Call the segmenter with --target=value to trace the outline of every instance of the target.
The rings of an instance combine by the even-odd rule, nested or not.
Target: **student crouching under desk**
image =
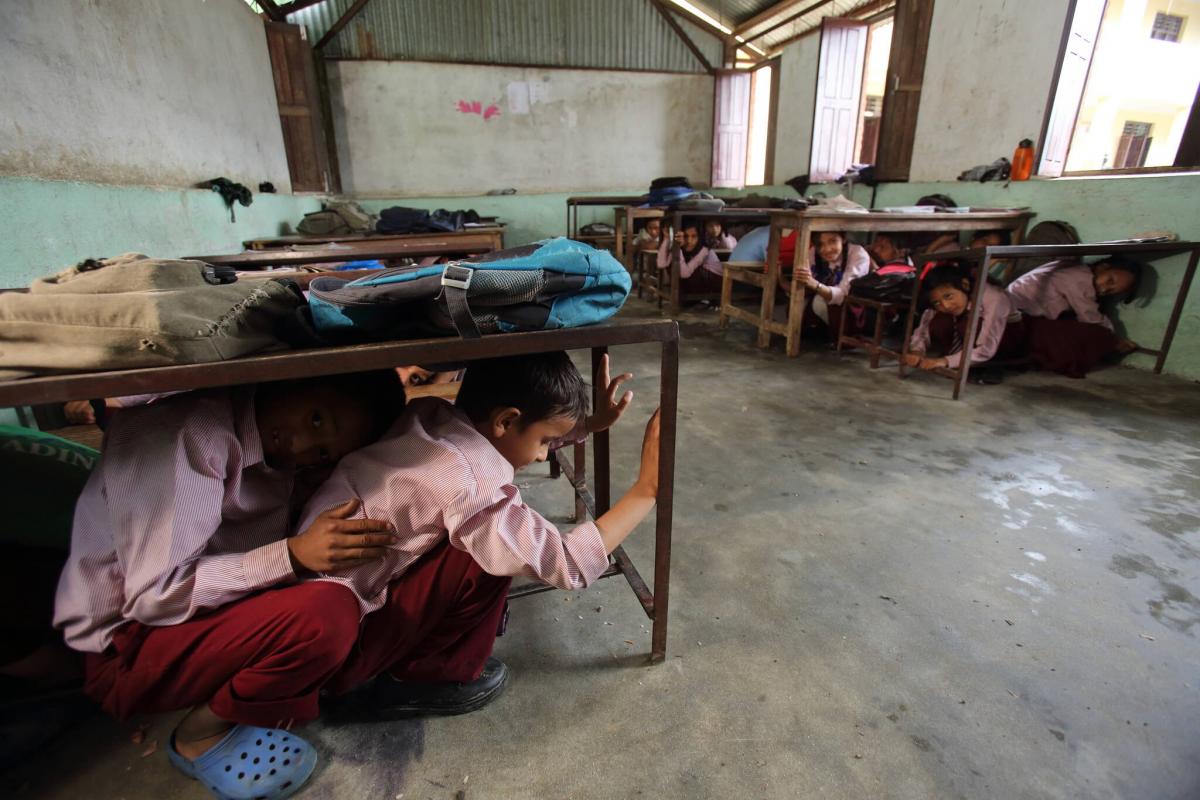
[[[1137,348],[1136,343],[1117,336],[1112,321],[1101,311],[1100,304],[1103,298],[1124,298],[1128,304],[1135,295],[1142,268],[1139,262],[1119,257],[1109,257],[1089,266],[1076,261],[1055,261],[1037,268],[1015,280],[1008,286],[1007,293],[1016,308],[1025,314],[1029,328],[1030,348],[1037,366],[1073,377],[1081,377],[1106,359],[1131,352]]]
[[[547,459],[552,448],[614,425],[632,401],[632,392],[616,398],[626,374],[608,381],[608,361],[603,361],[600,379],[606,386],[604,407],[587,417],[588,388],[565,352],[471,362],[454,406],[434,398],[416,398],[386,437],[344,459],[307,505],[300,527],[350,495],[361,502],[360,514],[385,520],[397,533],[380,560],[324,572],[312,580],[341,587],[357,600],[363,631],[357,648],[326,688],[331,695],[341,695],[378,676],[357,699],[376,718],[393,719],[421,713],[462,713],[480,707],[498,696],[508,679],[507,667],[490,657],[511,576],[524,575],[563,589],[580,589],[593,583],[608,566],[608,556],[653,509],[657,492],[658,416],[648,424],[638,481],[607,513],[564,534],[525,504],[513,482],[516,470]],[[429,691],[434,681],[457,681],[462,689],[453,697]]]
[[[836,339],[844,301],[850,290],[850,284],[854,279],[867,275],[871,269],[871,259],[864,247],[847,243],[845,232],[820,232],[812,234],[808,269],[797,276],[799,286],[807,290],[808,295],[801,324],[802,329],[826,334],[831,339]],[[790,294],[792,286],[791,276],[781,270],[780,281],[784,289]],[[856,318],[847,320],[847,330],[858,331],[862,329],[862,321]],[[791,264],[781,259],[781,264]]]
[[[675,232],[673,242],[664,240],[659,248],[657,265],[660,270],[670,270],[673,261],[677,262],[681,284],[680,288],[681,294],[699,294],[720,292],[722,283],[723,267],[715,252],[704,244],[702,226],[698,220],[688,219],[683,222],[680,230]]]
[[[296,582],[304,573],[380,557],[386,523],[348,519],[353,505],[315,519],[297,535],[288,539],[294,485],[310,470],[325,466],[381,436],[404,407],[403,389],[394,371],[178,394],[114,414],[102,455],[76,505],[70,553],[59,583],[54,617],[69,646],[85,654],[85,693],[117,718],[191,708],[171,735],[167,756],[179,769],[225,797],[286,796],[303,784],[315,766],[315,750],[284,727],[316,717],[320,687],[336,672],[354,644],[358,629],[332,624],[339,605],[352,617],[357,605],[335,587]]]
[[[377,447],[368,447],[313,496],[296,536],[285,539],[291,468],[331,460],[377,436],[379,419],[356,423],[351,408],[366,401],[390,418],[395,410],[382,393],[351,380],[343,397],[320,385],[316,405],[306,403],[305,386],[289,385],[286,407],[264,387],[182,395],[118,417],[109,438],[114,442],[80,502],[70,562],[60,588],[56,618],[73,646],[89,652],[87,691],[115,715],[192,708],[172,736],[167,755],[175,766],[223,798],[286,797],[302,787],[315,766],[315,750],[287,728],[317,717],[319,692],[342,693],[386,671],[361,691],[381,717],[465,713],[497,697],[507,681],[507,668],[489,658],[511,574],[530,574],[564,587],[586,586],[606,569],[608,555],[653,508],[657,491],[658,416],[651,417],[637,484],[606,515],[563,536],[522,502],[512,480],[513,469],[546,457],[551,441],[608,427],[628,408],[632,394],[616,399],[626,374],[610,381],[603,365],[607,402],[586,419],[587,389],[565,353],[473,363],[458,408],[433,398],[415,401]],[[156,446],[153,456],[140,446],[136,459],[122,448],[132,440]],[[140,428],[158,432],[154,438],[131,435]],[[373,471],[381,462],[396,470],[382,475]]]
[[[958,369],[964,356],[962,350],[971,309],[972,281],[955,266],[942,265],[930,270],[924,280],[922,292],[929,305],[912,335],[905,361],[908,366],[929,370],[944,368]],[[989,282],[984,288],[978,326],[972,350],[969,356],[971,365],[979,365],[996,358],[1018,358],[1026,354],[1023,320],[1002,288]],[[944,355],[932,357],[926,355],[931,348]],[[993,382],[999,379],[989,373],[985,379]]]

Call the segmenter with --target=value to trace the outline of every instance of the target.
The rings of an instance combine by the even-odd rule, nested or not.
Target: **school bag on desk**
[[[0,293],[0,378],[11,378],[68,371],[126,369],[219,361],[285,346],[276,333],[276,326],[304,303],[301,294],[286,283],[270,279],[238,280],[234,270],[193,260],[152,259],[136,253],[113,258],[87,260],[51,276],[35,280],[27,292]]]
[[[318,343],[380,340],[456,334],[468,339],[491,333],[558,329],[594,324],[618,312],[631,288],[630,274],[609,252],[559,237],[446,264],[393,268],[352,281],[324,276],[310,282],[308,315]]]

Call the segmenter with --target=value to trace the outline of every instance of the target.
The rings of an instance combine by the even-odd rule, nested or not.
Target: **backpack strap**
[[[481,333],[471,313],[467,299],[467,294],[475,270],[458,264],[447,264],[443,272],[441,282],[443,294],[446,299],[448,311],[457,330],[462,338],[476,339],[481,337]]]

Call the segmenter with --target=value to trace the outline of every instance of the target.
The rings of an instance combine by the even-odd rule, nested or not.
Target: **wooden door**
[[[847,171],[854,159],[861,99],[869,25],[855,20],[827,17],[822,22],[820,53],[818,63],[816,97],[809,177],[813,182],[837,179]]]
[[[1075,0],[1069,16],[1069,27],[1060,61],[1050,114],[1045,131],[1037,175],[1059,177],[1064,170],[1095,46],[1107,0]]]
[[[293,192],[333,192],[337,190],[330,168],[325,136],[325,129],[315,72],[312,49],[305,39],[302,26],[266,21],[266,32],[287,159]]]
[[[747,72],[720,71],[716,76],[712,171],[712,187],[742,188],[745,182],[750,106],[751,74]]]
[[[934,0],[897,0],[894,17],[895,21],[879,133],[879,142],[876,161],[876,177],[881,180],[903,181],[909,178],[924,71],[934,4]]]

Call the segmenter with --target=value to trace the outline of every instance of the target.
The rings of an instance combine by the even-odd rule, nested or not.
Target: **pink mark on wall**
[[[459,100],[456,105],[457,109],[460,113],[480,115],[486,121],[501,114],[500,108],[493,104],[484,108],[479,100],[471,101]]]

